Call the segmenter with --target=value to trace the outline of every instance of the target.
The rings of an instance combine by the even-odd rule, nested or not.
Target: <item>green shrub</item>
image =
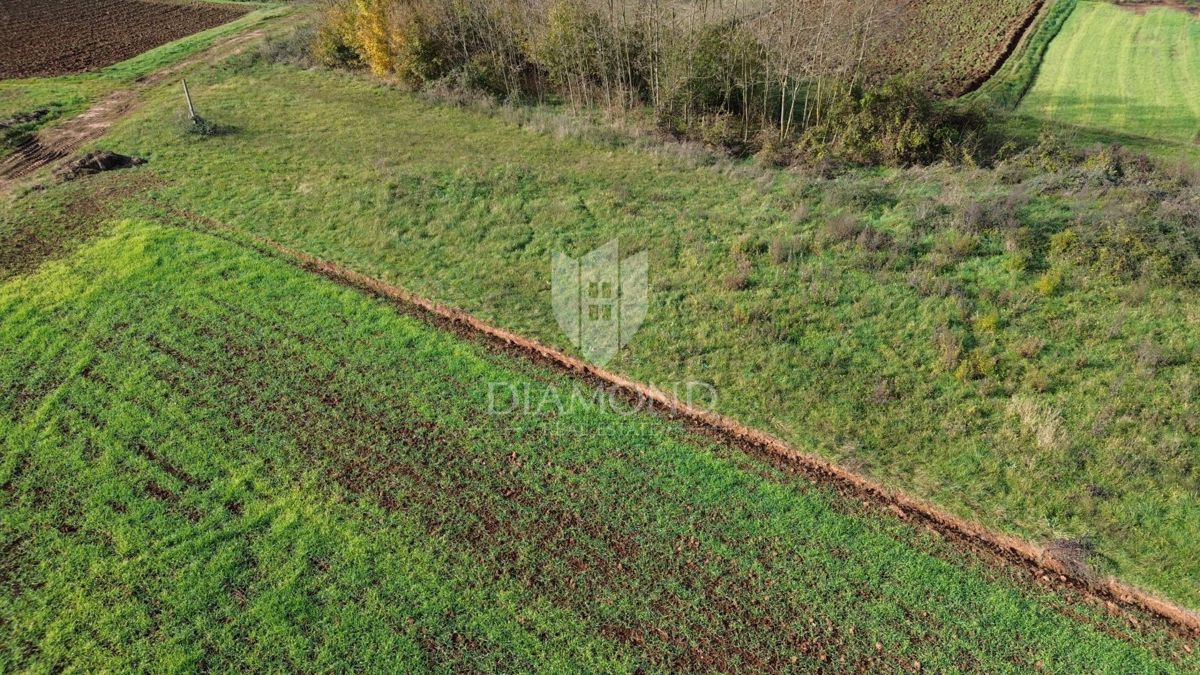
[[[1124,152],[1120,146],[1112,145],[1099,146],[1084,154],[1084,158],[1080,170],[1091,184],[1098,185],[1114,185],[1120,183],[1125,175],[1124,162]]]
[[[974,255],[979,248],[979,240],[974,234],[954,229],[950,229],[942,232],[939,236],[935,238],[932,253],[932,261],[940,267],[950,267]]]
[[[1007,270],[1015,274],[1021,274],[1028,270],[1030,259],[1029,255],[1021,251],[1012,251],[1007,254],[1004,259],[1004,265]]]
[[[735,291],[740,291],[749,288],[752,271],[752,264],[749,258],[744,255],[739,255],[734,258],[735,267],[733,272],[726,277],[725,282],[725,287],[730,290]]]
[[[363,65],[355,30],[355,8],[347,1],[332,3],[317,27],[312,48],[314,58],[320,63],[329,67],[359,67]]]
[[[1146,217],[1110,221],[1106,220],[1065,230],[1050,238],[1050,252],[1054,257],[1082,265],[1093,271],[1117,279],[1132,280],[1143,276],[1189,284],[1200,280],[1192,277],[1200,252],[1195,241],[1188,240],[1197,233]]]
[[[269,63],[293,65],[301,67],[308,67],[313,65],[316,58],[316,50],[318,31],[317,27],[307,24],[292,30],[284,35],[270,37],[264,41],[259,51],[263,59]]]
[[[895,246],[895,239],[888,233],[870,226],[865,226],[859,234],[857,238],[857,244],[860,249],[869,252],[878,252],[891,249]]]
[[[1064,280],[1064,276],[1061,270],[1056,269],[1052,269],[1040,276],[1034,285],[1035,290],[1041,295],[1047,297],[1054,295],[1061,289]]]
[[[980,111],[937,102],[911,79],[893,78],[877,88],[843,87],[834,96],[821,122],[804,131],[799,142],[801,152],[812,157],[821,157],[827,154],[854,163],[899,166],[930,163],[941,160],[959,160],[974,153],[981,143],[986,131],[986,118]]]
[[[1022,190],[1018,188],[1013,190],[1005,197],[980,201],[976,200],[971,201],[964,207],[960,220],[965,229],[976,233],[991,229],[1012,229],[1020,227],[1021,223],[1018,212],[1028,203],[1028,195]]]
[[[974,329],[980,333],[996,333],[1000,326],[1000,315],[996,312],[990,312],[977,316],[974,321]]]
[[[1075,230],[1068,228],[1051,236],[1050,241],[1050,254],[1057,257],[1064,257],[1068,255],[1075,246],[1078,239]]]
[[[827,221],[821,232],[822,242],[827,246],[857,240],[866,227],[856,215],[849,213],[843,213],[832,218]]]
[[[808,254],[811,243],[809,239],[801,236],[781,237],[772,238],[768,248],[768,253],[772,262],[777,265],[789,264],[798,258]]]

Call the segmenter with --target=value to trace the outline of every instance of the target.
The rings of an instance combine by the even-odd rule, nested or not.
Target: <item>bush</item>
[[[809,251],[810,240],[799,236],[791,237],[776,237],[769,243],[768,253],[773,263],[779,265],[791,263],[797,258],[806,255]]]
[[[390,0],[355,0],[355,10],[352,16],[352,27],[355,47],[363,63],[376,75],[392,74],[395,66],[395,55],[390,34],[392,7]]]
[[[712,147],[738,152],[743,145],[741,131],[735,120],[727,113],[716,113],[700,116],[698,123],[698,133],[701,140],[706,144]]]
[[[1097,272],[1117,279],[1132,280],[1143,276],[1192,284],[1200,280],[1192,277],[1196,260],[1200,258],[1200,244],[1195,240],[1198,235],[1195,231],[1143,217],[1087,224],[1066,230],[1052,237],[1050,244],[1051,253],[1060,259],[1077,263]]]
[[[869,226],[865,226],[857,237],[857,244],[862,250],[870,252],[877,252],[892,248],[894,245],[894,238],[888,233]]]
[[[361,67],[363,63],[360,53],[355,28],[356,11],[347,1],[330,5],[316,31],[312,48],[315,59],[320,63],[329,67]]]
[[[821,239],[827,246],[857,240],[866,227],[856,215],[845,213],[834,217],[827,221],[822,231]]]
[[[739,255],[735,257],[735,269],[725,280],[725,287],[730,290],[737,291],[748,289],[750,285],[750,279],[752,271],[752,264],[749,258],[743,255]]]
[[[189,119],[186,129],[188,133],[204,137],[212,137],[228,135],[235,132],[237,128],[227,125],[223,125],[209,120],[198,115]]]
[[[1059,270],[1054,269],[1046,272],[1035,282],[1034,287],[1037,292],[1041,295],[1047,297],[1054,295],[1059,291],[1063,284],[1063,273]]]
[[[437,24],[442,18],[435,5],[421,0],[341,0],[331,4],[314,36],[313,53],[318,62],[331,67],[368,67],[375,75],[393,75],[410,85],[417,86],[445,74],[451,63],[445,56],[448,51],[438,38]]]
[[[444,75],[449,63],[442,56],[445,49],[438,40],[434,26],[438,18],[431,8],[419,2],[390,3],[386,0],[359,0],[360,4],[374,5],[383,4],[393,9],[384,15],[389,23],[385,35],[388,40],[380,42],[379,51],[386,50],[386,55],[374,56],[375,48],[368,46],[366,60],[374,72],[387,67],[383,72],[395,73],[403,82],[415,87]],[[373,13],[360,20],[363,44],[375,45],[378,18]]]
[[[829,105],[822,122],[809,128],[802,134],[799,144],[803,154],[819,158],[827,154],[855,163],[903,166],[946,160],[957,161],[976,154],[986,131],[986,117],[979,111],[937,102],[911,80],[895,77],[876,89],[842,88]]]
[[[1020,227],[1019,211],[1028,203],[1028,196],[1024,191],[1018,188],[1005,197],[981,201],[970,201],[963,209],[960,220],[964,228],[971,232],[979,233],[991,229],[1012,229]]]
[[[890,207],[896,203],[895,197],[885,189],[876,184],[863,182],[854,182],[842,180],[835,183],[828,191],[829,204],[834,207],[851,208],[863,211]]]
[[[945,231],[935,239],[932,253],[935,264],[945,267],[953,265],[973,255],[978,247],[978,239],[973,234],[951,229]]]
[[[1120,182],[1125,173],[1122,160],[1122,149],[1118,146],[1100,146],[1086,154],[1082,167],[1083,171],[1091,176],[1092,182],[1099,184],[1116,184]]]

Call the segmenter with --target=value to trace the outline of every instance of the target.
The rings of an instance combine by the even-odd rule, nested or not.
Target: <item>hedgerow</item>
[[[342,0],[331,7],[317,38],[316,50],[322,63],[364,67],[415,88],[448,81],[508,100],[558,100],[576,108],[596,106],[615,111],[648,109],[660,131],[699,140],[739,155],[758,153],[769,163],[786,163],[797,158],[900,165],[976,157],[986,122],[981,115],[944,104],[913,80],[885,80],[863,54],[897,39],[898,34],[883,29],[874,8],[850,3],[813,5],[800,0],[779,1],[767,15],[727,9],[688,8],[633,1],[615,5],[582,0],[555,0],[545,5],[497,0],[441,3],[425,0]]]

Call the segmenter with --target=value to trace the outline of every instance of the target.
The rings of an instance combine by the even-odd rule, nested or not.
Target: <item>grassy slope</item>
[[[577,256],[618,235],[626,251],[650,251],[651,305],[647,322],[612,366],[649,382],[708,381],[718,387],[721,411],[993,525],[1035,538],[1080,537],[1095,544],[1097,567],[1200,607],[1200,511],[1196,507],[1196,371],[1200,304],[1194,292],[1170,285],[1134,286],[1071,268],[1048,255],[1048,238],[1100,203],[1038,196],[1021,209],[1020,257],[999,234],[957,240],[945,231],[943,206],[968,195],[1007,194],[991,175],[940,171],[857,175],[830,182],[737,166],[693,166],[677,156],[532,133],[498,119],[424,104],[377,84],[330,73],[231,65],[194,80],[202,115],[240,128],[233,136],[201,140],[179,134],[178,102],[168,93],[118,130],[108,146],[144,157],[173,184],[158,190],[159,198],[381,277],[569,350],[549,307],[549,258],[555,249]],[[911,247],[912,263],[822,240],[826,221],[844,212],[857,213]],[[780,263],[766,251],[770,241],[818,242]],[[728,287],[739,254],[753,262],[747,289]]]
[[[1087,131],[1125,135],[1134,145],[1175,146],[1175,154],[1200,140],[1200,19],[1178,10],[1154,8],[1138,13],[1103,2],[1081,2],[1047,52],[1037,81],[1018,109],[1019,114],[1062,123]]]
[[[567,380],[431,329],[374,301],[219,239],[158,225],[128,222],[65,260],[0,285],[0,505],[0,668],[212,669],[589,669],[816,666],[933,669],[1166,672],[1196,665],[1173,639],[1080,604],[1059,613],[1064,600],[955,552],[927,534],[645,414],[623,414],[577,401],[557,415],[496,418],[486,414],[488,382],[507,382],[539,394]]]

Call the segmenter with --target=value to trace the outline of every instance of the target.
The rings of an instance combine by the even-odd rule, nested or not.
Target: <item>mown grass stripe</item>
[[[1200,52],[1194,46],[1200,34],[1200,19],[1183,10],[1166,7],[1131,8],[1083,0],[1047,51],[1040,74],[1017,112],[1096,131],[1108,131],[1150,141],[1191,145],[1200,126],[1200,91],[1195,74],[1200,70]]]

